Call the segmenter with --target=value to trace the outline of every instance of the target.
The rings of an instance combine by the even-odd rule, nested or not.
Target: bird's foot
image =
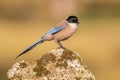
[[[68,49],[65,47],[58,47],[58,49],[62,49],[61,48],[64,50]]]

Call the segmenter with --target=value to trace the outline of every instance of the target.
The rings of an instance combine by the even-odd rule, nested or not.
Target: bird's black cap
[[[77,17],[72,15],[73,16],[69,16],[66,20],[70,23],[79,23],[78,20],[78,18]]]

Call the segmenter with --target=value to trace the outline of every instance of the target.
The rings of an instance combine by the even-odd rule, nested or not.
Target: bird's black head
[[[70,23],[79,23],[78,20],[79,19],[75,16],[69,16],[66,20]]]

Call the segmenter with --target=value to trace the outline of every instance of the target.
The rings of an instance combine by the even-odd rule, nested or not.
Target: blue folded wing
[[[56,27],[51,29],[44,35],[50,34],[54,34],[64,29],[66,27]]]

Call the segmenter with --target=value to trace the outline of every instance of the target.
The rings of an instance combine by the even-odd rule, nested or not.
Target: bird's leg
[[[67,48],[63,47],[61,43],[59,42],[61,41],[56,40],[55,41],[59,46],[60,48],[65,49]]]

